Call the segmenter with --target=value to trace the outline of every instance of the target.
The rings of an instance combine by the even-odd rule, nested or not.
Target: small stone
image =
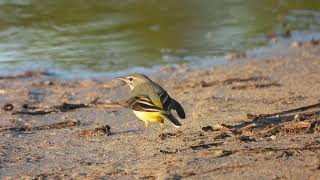
[[[204,126],[206,127],[202,127],[202,130],[206,132],[208,131],[212,131],[210,132],[214,131],[213,127],[211,126]]]
[[[43,85],[48,86],[54,85],[55,84],[51,81],[47,80],[43,82]]]
[[[290,46],[290,47],[294,48],[298,48],[302,46],[302,43],[297,41],[293,42],[292,42]]]
[[[28,109],[29,105],[28,104],[24,104],[23,103],[22,108],[27,109]]]
[[[300,114],[296,114],[294,117],[294,121],[299,121],[301,117],[301,115]]]
[[[273,136],[270,136],[270,139],[274,141],[276,140],[276,136],[275,135],[271,135]]]

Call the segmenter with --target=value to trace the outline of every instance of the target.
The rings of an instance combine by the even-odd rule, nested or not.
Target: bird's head
[[[125,82],[129,85],[129,86],[132,91],[135,87],[140,85],[151,81],[148,77],[142,74],[136,73],[132,73],[134,74],[127,75],[129,76],[121,77],[116,78]]]

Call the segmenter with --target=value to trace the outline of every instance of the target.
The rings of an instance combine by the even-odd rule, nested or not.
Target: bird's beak
[[[126,82],[126,78],[124,77],[117,77],[116,79],[122,80],[122,81]]]

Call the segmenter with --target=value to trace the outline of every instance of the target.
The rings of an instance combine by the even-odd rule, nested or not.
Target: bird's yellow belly
[[[141,120],[145,122],[159,122],[163,121],[163,119],[161,115],[162,115],[162,112],[147,112],[137,111],[133,111],[136,116]]]

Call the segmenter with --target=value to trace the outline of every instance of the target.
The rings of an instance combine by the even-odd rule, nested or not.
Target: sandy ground
[[[167,122],[165,131],[161,132],[157,123],[148,130],[147,136],[143,136],[144,124],[133,116],[132,111],[115,102],[126,100],[129,88],[119,81],[103,79],[95,80],[66,80],[58,79],[47,74],[31,72],[11,77],[0,77],[0,104],[4,109],[0,109],[0,179],[45,178],[80,179],[88,178],[121,179],[235,179],[320,179],[320,162],[319,105],[291,112],[277,113],[284,111],[320,103],[320,46],[305,46],[298,48],[289,48],[283,53],[261,58],[252,58],[206,69],[191,70],[185,66],[179,68],[165,67],[159,75],[150,77],[165,88],[173,98],[181,102],[185,109],[187,118],[181,121],[182,127],[177,129]],[[110,132],[105,128],[106,124],[111,128]]]

